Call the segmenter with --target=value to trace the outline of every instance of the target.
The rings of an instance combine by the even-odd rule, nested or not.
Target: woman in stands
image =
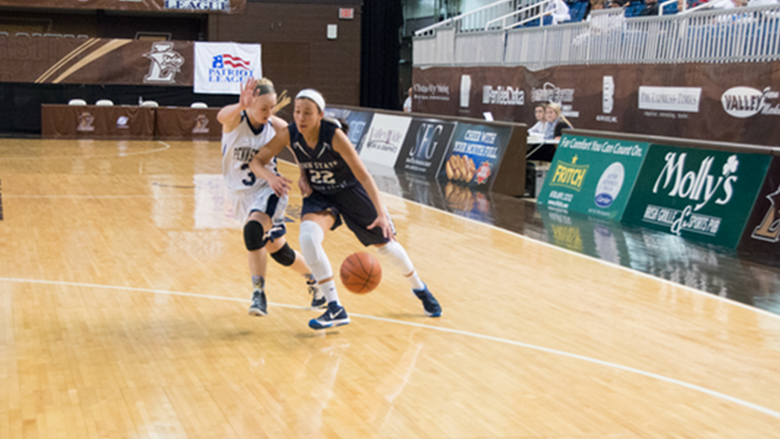
[[[545,116],[548,123],[545,139],[551,139],[560,140],[564,128],[574,128],[568,120],[562,113],[562,109],[559,104],[551,102],[547,104],[547,107],[545,111]]]
[[[531,127],[528,131],[529,136],[536,137],[544,137],[547,125],[545,117],[546,104],[540,103],[536,105],[534,111],[535,117],[537,122]]]
[[[253,159],[250,167],[260,177],[267,180],[278,197],[287,195],[291,181],[271,171],[268,167],[284,146],[290,145],[299,163],[301,175],[298,184],[304,197],[299,238],[302,252],[328,301],[328,308],[324,314],[308,323],[312,329],[323,329],[350,323],[350,319],[339,301],[331,267],[322,245],[327,232],[336,228],[344,222],[364,246],[375,246],[383,257],[407,278],[414,294],[422,302],[426,315],[438,318],[442,313],[441,307],[417,273],[404,248],[394,238],[395,231],[388,213],[381,200],[377,186],[347,136],[336,123],[324,119],[325,100],[319,92],[304,88],[295,98],[294,123],[277,134]]]
[[[287,122],[273,115],[277,109],[277,95],[271,81],[265,78],[258,80],[251,78],[241,85],[239,102],[225,107],[218,112],[217,119],[222,125],[222,158],[223,176],[230,193],[236,217],[244,222],[243,232],[245,244],[249,254],[249,264],[252,281],[253,293],[249,314],[256,316],[267,316],[267,303],[264,289],[268,254],[281,265],[290,267],[306,279],[312,297],[312,307],[325,306],[325,299],[317,289],[316,282],[302,256],[290,247],[283,236],[286,232],[284,217],[288,200],[287,196],[277,196],[266,181],[258,178],[249,168],[250,160],[273,138],[277,131],[287,131]],[[268,172],[276,173],[276,160],[267,163]]]

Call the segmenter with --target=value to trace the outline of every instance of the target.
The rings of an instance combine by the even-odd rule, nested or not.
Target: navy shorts
[[[330,230],[334,230],[342,224],[342,219],[363,245],[367,246],[386,243],[390,240],[385,238],[380,227],[370,229],[366,228],[377,218],[376,209],[362,185],[356,184],[332,194],[324,194],[314,190],[310,196],[303,198],[302,217],[308,213],[315,213],[330,210],[335,217],[335,221]],[[391,226],[395,232],[392,221],[390,221]]]

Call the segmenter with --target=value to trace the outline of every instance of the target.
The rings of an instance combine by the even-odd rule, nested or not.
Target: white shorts
[[[230,192],[236,218],[245,223],[252,212],[257,211],[267,214],[272,219],[272,228],[265,234],[272,240],[285,234],[286,230],[284,220],[288,199],[287,195],[280,198],[276,196],[273,190],[267,186],[262,186],[257,189],[251,188],[244,191],[234,191]]]

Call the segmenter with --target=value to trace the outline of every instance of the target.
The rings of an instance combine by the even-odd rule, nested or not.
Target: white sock
[[[331,280],[326,282],[318,284],[320,291],[324,294],[326,298],[328,303],[333,302],[340,304],[339,299],[334,280]]]
[[[408,255],[402,245],[395,241],[391,241],[383,246],[378,248],[378,253],[391,265],[401,272],[401,274],[408,279],[413,289],[419,290],[424,288],[425,286],[419,277]]]

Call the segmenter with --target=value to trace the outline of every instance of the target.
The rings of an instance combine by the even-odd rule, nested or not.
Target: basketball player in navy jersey
[[[325,234],[345,222],[349,228],[365,246],[376,246],[379,252],[410,281],[414,295],[421,300],[426,314],[438,318],[442,313],[441,307],[417,274],[405,250],[394,238],[394,229],[388,213],[381,200],[377,186],[345,133],[334,123],[324,119],[325,100],[316,90],[304,89],[295,98],[294,123],[278,133],[250,162],[251,170],[266,181],[278,196],[285,196],[289,190],[291,181],[268,170],[267,166],[286,145],[290,145],[299,163],[301,174],[298,184],[304,197],[299,239],[302,252],[328,302],[328,308],[324,314],[308,323],[312,329],[321,329],[348,324],[350,320],[338,297],[333,277],[333,271],[322,246]]]
[[[287,132],[287,123],[273,114],[278,101],[271,80],[251,78],[241,85],[239,102],[222,108],[217,115],[218,121],[223,125],[222,140],[222,154],[223,176],[230,193],[236,217],[244,222],[243,235],[248,253],[253,292],[249,314],[255,316],[267,316],[267,304],[265,292],[265,282],[268,252],[281,265],[290,267],[305,278],[312,297],[312,307],[318,308],[326,306],[326,300],[317,287],[315,279],[303,257],[286,243],[285,235],[284,215],[288,200],[288,196],[277,196],[265,180],[259,179],[249,170],[249,164],[255,154],[265,146],[275,135],[277,131]],[[271,174],[276,174],[276,161],[268,161],[266,168]]]

